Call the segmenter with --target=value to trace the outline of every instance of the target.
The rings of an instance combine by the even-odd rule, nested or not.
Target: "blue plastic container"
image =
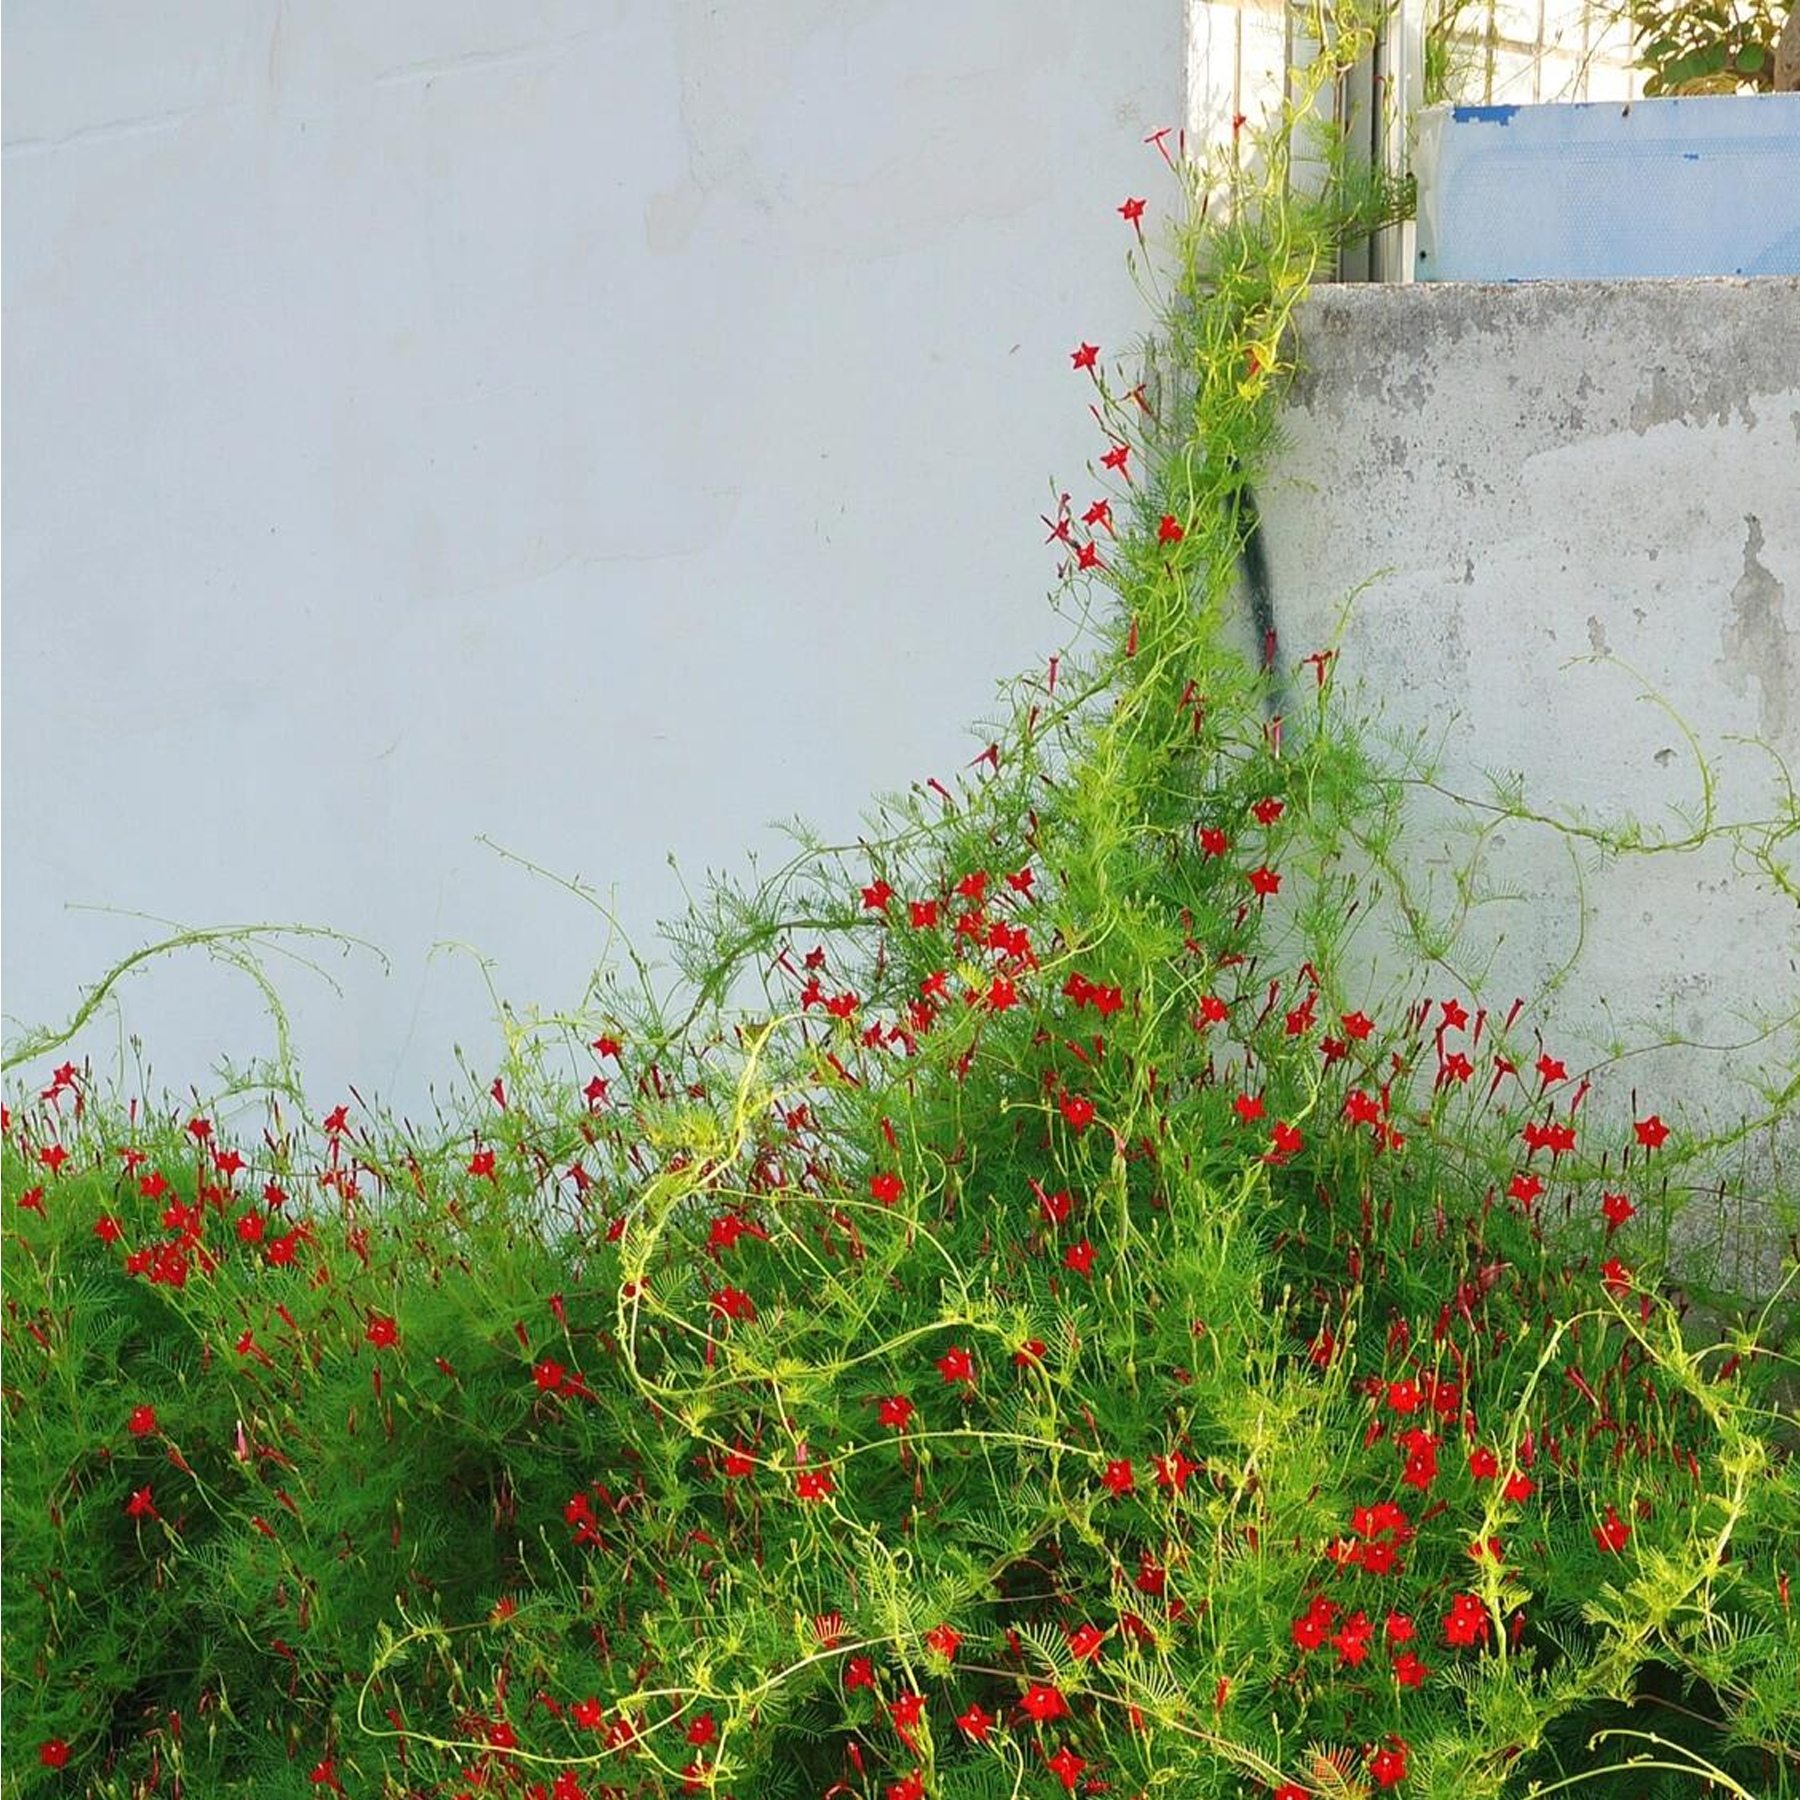
[[[1541,105],[1433,107],[1418,114],[1414,166],[1419,182],[1416,277],[1426,281],[1503,281],[1611,277],[1800,275],[1800,93]]]

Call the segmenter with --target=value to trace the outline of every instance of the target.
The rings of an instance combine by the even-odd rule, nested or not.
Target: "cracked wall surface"
[[[1633,1091],[1719,1130],[1764,1107],[1763,1085],[1790,1077],[1798,1055],[1790,1018],[1800,1006],[1800,910],[1757,873],[1751,847],[1771,848],[1793,874],[1800,839],[1769,840],[1784,816],[1781,765],[1800,772],[1800,283],[1772,279],[1321,288],[1306,301],[1298,339],[1303,368],[1285,418],[1286,447],[1261,498],[1284,661],[1331,641],[1346,604],[1339,667],[1402,748],[1422,743],[1439,761],[1439,787],[1483,803],[1511,787],[1531,809],[1615,831],[1637,820],[1644,841],[1687,841],[1696,821],[1753,828],[1686,852],[1601,859],[1593,842],[1451,805],[1442,792],[1419,787],[1418,866],[1438,909],[1452,908],[1458,821],[1492,828],[1486,902],[1473,908],[1455,969],[1480,972],[1497,1006],[1543,994],[1560,1053],[1608,1064],[1616,1104]],[[1792,1122],[1751,1144],[1750,1181],[1800,1187]]]
[[[496,987],[519,1006],[576,1002],[609,936],[605,920],[476,843],[477,833],[594,886],[638,937],[682,901],[677,877],[790,850],[764,822],[803,812],[834,840],[853,839],[869,796],[960,767],[1000,678],[1058,647],[1039,517],[1097,449],[1067,349],[1083,338],[1123,351],[1144,320],[1116,207],[1127,193],[1171,193],[1145,135],[1181,120],[1181,0],[1149,0],[1130,29],[1072,0],[729,6],[686,0],[407,0],[373,7],[344,0],[6,0],[4,1005],[15,1021],[61,1020],[89,980],[165,927],[66,907],[90,902],[192,924],[295,920],[332,925],[381,945],[394,964],[326,955],[343,999],[304,969],[277,962],[308,1080],[333,1104],[348,1080],[417,1109],[461,1043],[478,1071],[497,1054],[483,974],[451,941],[494,957]],[[125,989],[157,1083],[209,1085],[214,1057],[267,1052],[273,1035],[242,979],[192,958]],[[138,1081],[115,1021],[79,1045]]]

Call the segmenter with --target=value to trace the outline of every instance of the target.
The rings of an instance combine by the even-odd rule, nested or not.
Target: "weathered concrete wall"
[[[1631,66],[1632,38],[1629,18],[1598,0],[1486,0],[1463,7],[1456,30],[1443,39],[1441,67],[1434,67],[1432,100],[1484,103],[1633,99],[1641,92],[1643,76]],[[1188,0],[1188,130],[1201,142],[1223,145],[1232,141],[1231,120],[1241,112],[1256,121],[1284,97],[1292,98],[1291,70],[1308,55],[1304,11],[1277,0]],[[1422,29],[1427,9],[1411,0],[1400,9],[1412,31]]]
[[[1800,282],[1771,279],[1320,289],[1306,302],[1286,449],[1263,497],[1284,660],[1333,640],[1343,603],[1362,581],[1341,637],[1343,677],[1385,704],[1391,728],[1441,747],[1441,783],[1469,797],[1490,797],[1487,771],[1521,782],[1529,806],[1681,840],[1706,798],[1687,730],[1708,759],[1718,823],[1779,820],[1784,798],[1769,748],[1800,772]],[[1796,1032],[1759,1033],[1800,1006],[1800,912],[1722,839],[1704,850],[1607,862],[1543,828],[1504,822],[1488,845],[1491,882],[1517,896],[1477,908],[1455,967],[1473,974],[1492,955],[1485,991],[1501,1005],[1538,994],[1579,947],[1577,971],[1550,1004],[1551,1030],[1572,1069],[1661,1036],[1737,1050],[1674,1049],[1635,1057],[1608,1078],[1676,1115],[1722,1123],[1756,1105],[1755,1084],[1796,1064]],[[1421,790],[1421,845],[1444,898],[1454,806]],[[1800,834],[1774,846],[1792,876],[1800,870]]]
[[[436,940],[462,940],[493,956],[505,995],[557,1008],[578,999],[607,933],[592,913],[475,844],[478,832],[600,888],[638,934],[681,902],[668,851],[691,873],[781,845],[762,822],[802,811],[834,839],[853,837],[869,795],[958,767],[999,678],[1057,647],[1040,515],[1101,447],[1067,354],[1083,338],[1120,353],[1144,323],[1117,203],[1174,191],[1145,135],[1181,121],[1182,0],[1144,0],[1128,20],[1072,0],[770,0],[536,0],[530,5],[348,0],[7,0],[5,76],[5,1009],[16,1021],[64,1018],[83,984],[160,928],[64,907],[95,902],[196,924],[299,920],[331,924],[385,947],[395,972],[329,957],[347,998],[280,961],[307,1078],[329,1103],[347,1082],[415,1106],[458,1042],[490,1068],[489,996],[467,958],[427,958]],[[189,956],[125,992],[160,1081],[205,1083],[214,1056],[264,1052],[271,1037],[243,980]],[[85,1040],[114,1065],[118,1030]]]

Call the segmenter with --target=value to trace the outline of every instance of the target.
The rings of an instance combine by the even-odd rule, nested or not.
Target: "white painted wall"
[[[427,956],[438,939],[478,945],[515,1004],[575,999],[603,940],[593,915],[475,844],[478,832],[617,894],[635,932],[679,901],[667,851],[693,874],[772,841],[762,822],[801,811],[832,834],[853,834],[867,795],[960,766],[997,678],[1056,647],[1039,513],[1099,447],[1066,353],[1082,337],[1121,351],[1146,318],[1124,267],[1126,194],[1172,195],[1143,137],[1182,115],[1182,0],[1138,0],[1125,12],[1059,0],[782,0],[724,7],[693,0],[413,0],[373,7],[344,0],[5,0],[5,310],[4,1005],[11,1025],[66,1016],[83,984],[159,928],[68,906],[93,902],[199,925],[269,920],[327,923],[382,945],[394,968],[331,960],[346,996],[277,961],[310,1088],[329,1101],[350,1081],[415,1108],[460,1044],[491,1065],[489,1000],[472,962]],[[243,979],[189,957],[130,984],[124,1027],[143,1033],[157,1084],[205,1083],[215,1056],[263,1053],[271,1036]],[[117,1019],[85,1043],[117,1060]]]

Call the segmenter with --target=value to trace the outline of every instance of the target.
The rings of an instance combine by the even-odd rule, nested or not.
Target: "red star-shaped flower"
[[[987,1713],[977,1704],[972,1705],[955,1720],[956,1724],[972,1741],[983,1742],[988,1736],[994,1722],[994,1715]]]
[[[1069,1710],[1066,1700],[1057,1688],[1043,1683],[1033,1683],[1021,1701],[1022,1708],[1032,1719],[1041,1724],[1067,1714]]]
[[[803,1470],[797,1475],[796,1486],[797,1497],[802,1501],[809,1502],[823,1501],[834,1489],[833,1477],[828,1469]]]
[[[1669,1129],[1657,1114],[1653,1113],[1646,1118],[1634,1122],[1634,1130],[1638,1144],[1650,1150],[1658,1149],[1669,1137]]]
[[[1085,1096],[1064,1093],[1059,1098],[1059,1108],[1070,1127],[1078,1134],[1092,1121],[1095,1115],[1094,1103]]]
[[[1177,1493],[1184,1491],[1187,1481],[1200,1470],[1201,1464],[1189,1461],[1182,1452],[1178,1451],[1170,1455],[1160,1456],[1155,1459],[1156,1479],[1159,1486]]]
[[[1487,1641],[1491,1622],[1487,1611],[1478,1597],[1466,1592],[1454,1596],[1450,1610],[1444,1617],[1444,1633],[1446,1642],[1452,1646],[1467,1646]]]
[[[909,1734],[920,1722],[924,1714],[925,1700],[921,1694],[900,1695],[889,1703],[890,1717],[898,1733],[910,1742]]]
[[[879,1420],[881,1424],[899,1430],[905,1430],[915,1409],[913,1403],[904,1396],[896,1395],[882,1399],[879,1406]]]
[[[1630,1527],[1625,1521],[1621,1520],[1613,1506],[1609,1504],[1606,1509],[1606,1520],[1603,1526],[1594,1529],[1593,1536],[1597,1544],[1603,1551],[1617,1553],[1623,1550],[1630,1536]]]
[[[1549,1149],[1554,1156],[1574,1151],[1576,1139],[1573,1127],[1565,1122],[1547,1121],[1542,1123],[1530,1122],[1522,1128],[1521,1137],[1530,1149]]]
[[[1072,366],[1076,370],[1093,370],[1096,366],[1099,350],[1098,346],[1083,342],[1071,355]]]
[[[1545,1183],[1539,1176],[1522,1172],[1513,1176],[1508,1189],[1508,1197],[1528,1208],[1544,1193]]]
[[[950,1384],[963,1383],[973,1384],[974,1374],[972,1359],[968,1351],[960,1347],[953,1347],[937,1360],[937,1364],[945,1382]]]
[[[1425,1444],[1410,1451],[1400,1479],[1406,1484],[1414,1486],[1422,1492],[1428,1491],[1437,1474],[1435,1446],[1428,1440]]]
[[[1402,1739],[1391,1737],[1387,1745],[1371,1754],[1368,1764],[1369,1774],[1380,1788],[1387,1789],[1397,1785],[1406,1776],[1408,1747]]]

